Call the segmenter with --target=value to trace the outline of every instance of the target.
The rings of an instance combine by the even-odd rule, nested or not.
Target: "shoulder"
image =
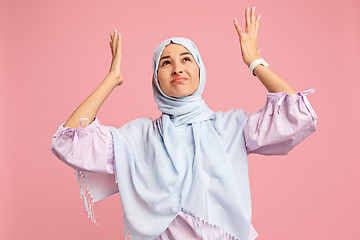
[[[247,117],[245,112],[243,110],[239,109],[237,110],[229,110],[225,112],[219,111],[214,113],[215,119],[214,117],[215,122],[227,123],[230,122],[245,122],[247,121]]]
[[[218,132],[226,135],[229,134],[233,134],[239,131],[242,131],[245,126],[247,121],[247,117],[244,111],[242,110],[231,110],[224,112],[220,111],[215,113],[214,115],[213,124],[215,128]]]
[[[141,128],[145,126],[148,126],[153,124],[153,120],[150,118],[137,118],[127,123],[120,128],[122,129],[126,129]]]
[[[128,122],[119,128],[111,127],[109,126],[110,131],[114,134],[115,133],[121,133],[121,134],[126,136],[131,135],[137,135],[152,128],[154,124],[154,121],[150,118],[138,118]]]

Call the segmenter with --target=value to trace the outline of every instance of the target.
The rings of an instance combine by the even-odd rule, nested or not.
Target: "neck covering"
[[[162,114],[159,118],[153,121],[149,118],[137,119],[130,122],[118,129],[109,126],[114,142],[114,159],[115,172],[123,208],[125,233],[126,239],[152,240],[159,236],[170,224],[181,210],[191,213],[198,219],[215,226],[229,234],[235,239],[248,240],[251,217],[251,205],[248,193],[242,193],[238,190],[242,188],[248,189],[247,181],[238,182],[232,161],[229,157],[220,136],[214,126],[215,114],[205,103],[201,97],[205,84],[206,77],[204,65],[197,49],[191,40],[177,37],[164,40],[155,50],[153,60],[153,76],[152,83],[155,100]],[[182,44],[192,55],[199,67],[200,73],[199,87],[195,93],[189,96],[178,98],[171,97],[164,94],[159,85],[157,74],[160,56],[166,46],[171,43]],[[245,161],[246,165],[246,153],[243,149]],[[229,128],[237,128],[229,124]]]

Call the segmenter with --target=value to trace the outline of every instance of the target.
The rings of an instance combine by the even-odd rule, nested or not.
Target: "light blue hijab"
[[[170,224],[182,208],[197,219],[215,225],[238,239],[248,240],[251,217],[251,206],[248,192],[242,193],[239,189],[248,189],[247,181],[239,182],[234,169],[234,165],[240,164],[230,158],[215,125],[218,124],[221,129],[230,128],[235,130],[240,128],[234,125],[221,126],[221,121],[216,119],[216,114],[205,103],[201,97],[205,84],[206,77],[205,68],[199,53],[193,42],[185,38],[175,37],[164,40],[156,49],[153,58],[153,84],[154,97],[163,116],[153,121],[149,118],[136,119],[117,129],[109,126],[114,141],[115,171],[124,212],[124,224],[127,237],[131,236],[135,240],[151,240],[157,238]],[[159,85],[157,74],[160,56],[165,47],[170,43],[181,44],[191,53],[200,69],[200,82],[197,91],[189,96],[178,98],[170,97],[164,94]],[[246,165],[246,152],[244,146],[240,145],[243,161]]]
[[[206,78],[206,73],[205,68],[199,53],[196,47],[191,40],[185,38],[175,37],[174,38],[170,38],[162,42],[155,50],[153,60],[153,81],[152,81],[154,97],[160,111],[164,113],[163,115],[170,117],[171,121],[177,126],[187,123],[191,123],[200,122],[208,119],[214,112],[208,108],[201,96],[205,86]],[[196,92],[189,96],[178,98],[168,96],[161,90],[157,75],[161,55],[165,47],[171,43],[175,43],[183,46],[191,53],[199,68],[200,72],[200,81],[199,86]]]

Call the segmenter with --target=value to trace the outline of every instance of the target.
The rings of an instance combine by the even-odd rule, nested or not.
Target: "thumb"
[[[240,38],[243,33],[235,17],[233,20],[233,21],[235,28],[239,36]]]

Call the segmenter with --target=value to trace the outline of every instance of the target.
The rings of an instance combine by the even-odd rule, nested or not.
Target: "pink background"
[[[300,1],[276,0],[240,1],[110,1],[33,1],[2,1],[0,8],[1,35],[0,40],[1,163],[0,174],[0,239],[7,239],[123,239],[121,202],[119,195],[114,195],[94,205],[99,228],[89,220],[81,199],[73,170],[57,159],[50,151],[50,142],[58,126],[64,122],[81,102],[98,86],[108,73],[111,59],[108,33],[116,28],[123,34],[123,57],[122,68],[126,83],[114,91],[99,111],[98,116],[103,124],[118,127],[137,117],[159,117],[159,112],[152,97],[151,80],[153,50],[163,39],[173,36],[188,37],[195,42],[203,58],[207,71],[207,84],[203,97],[213,110],[243,109],[252,112],[261,108],[265,103],[267,92],[258,79],[252,76],[242,61],[238,38],[232,23],[233,16],[244,26],[244,9],[254,5],[261,18],[258,46],[264,59],[270,64],[270,69],[283,78],[298,92],[313,88],[316,92],[307,96],[319,117],[317,131],[285,156],[273,156],[249,155],[249,166],[253,206],[253,225],[260,235],[258,240],[353,239],[360,235],[359,220],[360,185],[359,170],[359,108],[358,104],[360,51],[360,4],[359,0],[325,1],[304,0]]]

